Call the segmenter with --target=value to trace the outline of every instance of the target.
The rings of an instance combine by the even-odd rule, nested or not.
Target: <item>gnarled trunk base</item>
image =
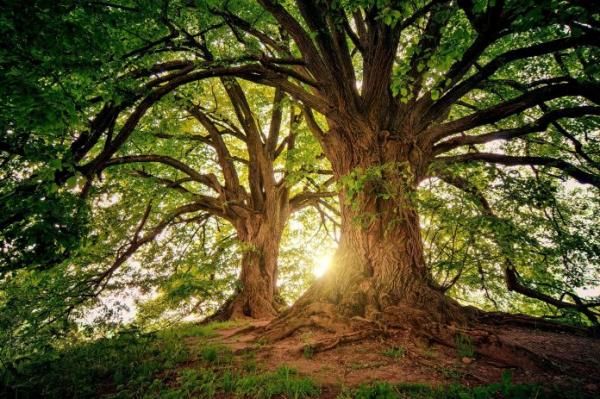
[[[255,319],[272,319],[281,313],[287,306],[284,300],[279,294],[275,294],[271,300],[258,296],[250,297],[242,292],[236,292],[223,303],[220,308],[211,315],[203,320],[203,324],[216,321],[239,320],[250,318]]]
[[[262,337],[274,341],[285,339],[301,329],[317,329],[329,333],[327,337],[319,341],[305,344],[314,353],[331,349],[338,345],[379,336],[385,336],[399,330],[405,331],[418,343],[428,345],[436,344],[459,349],[466,342],[477,356],[492,359],[508,366],[528,368],[536,366],[555,367],[551,361],[523,346],[500,338],[496,332],[499,328],[490,322],[489,314],[473,307],[461,305],[426,280],[410,275],[398,278],[405,283],[399,291],[397,286],[387,284],[389,280],[377,280],[373,275],[343,272],[355,267],[356,255],[343,255],[345,251],[343,242],[335,259],[337,263],[329,273],[314,284],[293,306],[282,313],[264,328]],[[371,253],[370,260],[377,259],[379,255]],[[379,259],[385,259],[388,252],[384,252]],[[550,322],[543,325],[551,329]],[[502,319],[504,323],[511,319]],[[404,269],[402,264],[397,269]]]
[[[405,303],[389,305],[370,315],[352,314],[349,310],[347,299],[332,304],[324,293],[327,281],[319,281],[292,307],[281,314],[265,327],[262,337],[274,341],[285,339],[301,329],[316,329],[328,332],[328,336],[316,342],[306,343],[301,350],[309,348],[312,354],[332,349],[339,345],[376,337],[392,335],[398,330],[406,331],[414,341],[428,346],[435,344],[457,349],[465,345],[472,348],[474,356],[493,360],[508,367],[517,367],[528,369],[533,367],[554,368],[559,367],[553,361],[515,342],[511,342],[499,337],[498,332],[499,325],[505,323],[513,325],[511,318],[494,317],[491,321],[489,315],[498,316],[498,313],[491,314],[469,306],[462,306],[452,299],[430,288],[418,294],[419,301],[411,304]],[[542,325],[548,329],[562,330],[561,325],[541,320],[535,325],[533,317],[526,317],[528,322],[526,326]],[[359,293],[355,292],[353,297],[360,297]],[[524,319],[519,319],[522,328]]]
[[[382,304],[378,297],[380,293],[367,278],[348,286],[343,296],[335,298],[332,294],[329,280],[335,277],[329,276],[314,285],[291,307],[270,323],[265,330],[265,336],[273,340],[285,338],[303,327],[317,327],[335,334],[350,334],[367,329],[384,332],[389,328],[411,329],[416,332],[429,329],[439,325],[458,326],[465,326],[476,319],[476,311],[472,308],[464,307],[435,289],[425,286],[409,295],[406,301]]]

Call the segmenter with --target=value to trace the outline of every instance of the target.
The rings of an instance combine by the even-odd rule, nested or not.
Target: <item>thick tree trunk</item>
[[[248,318],[261,319],[275,317],[286,305],[277,292],[277,265],[280,241],[287,217],[287,205],[281,209],[272,209],[262,213],[255,214],[248,218],[239,220],[236,224],[237,236],[243,246],[242,250],[241,269],[236,291],[221,307],[215,314],[209,317],[206,321],[228,320]]]
[[[282,337],[305,325],[315,325],[339,332],[350,328],[351,320],[391,325],[402,325],[408,328],[418,328],[427,324],[447,324],[465,321],[466,313],[458,303],[444,295],[437,287],[424,260],[419,218],[415,207],[414,196],[421,171],[420,158],[415,158],[406,145],[401,143],[384,146],[380,142],[356,143],[345,147],[340,143],[328,156],[343,187],[340,197],[342,224],[340,244],[327,274],[319,280],[286,312],[267,328],[272,339]]]

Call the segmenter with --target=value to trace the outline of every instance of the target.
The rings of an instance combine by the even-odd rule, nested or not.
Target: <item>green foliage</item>
[[[381,382],[370,385],[361,385],[354,393],[353,397],[357,399],[393,399],[397,397],[395,393],[394,387],[390,384],[385,382]]]
[[[135,330],[124,330],[110,337],[60,347],[22,359],[8,367],[0,368],[1,393],[10,397],[18,392],[19,398],[63,398],[67,397],[86,398],[171,398],[194,397],[211,398],[220,393],[229,393],[238,397],[267,398],[277,397],[302,398],[318,396],[320,389],[311,379],[300,376],[295,369],[283,366],[272,372],[262,372],[255,367],[242,375],[230,367],[233,357],[231,351],[223,346],[206,343],[203,339],[213,336],[216,329],[231,327],[232,323],[216,323],[200,326],[189,322],[159,332],[145,333]],[[200,339],[198,351],[191,350],[185,340]],[[195,364],[192,369],[188,364]]]
[[[402,347],[388,347],[381,352],[382,355],[392,358],[400,358],[404,357],[406,353],[406,349]]]
[[[0,225],[5,226],[0,232],[0,277],[12,270],[24,267],[42,269],[54,266],[74,255],[81,245],[81,241],[90,231],[90,212],[88,204],[69,192],[59,191],[55,183],[44,185],[36,185],[32,184],[20,186],[12,193],[0,188],[0,208],[7,211],[0,214]]]
[[[470,337],[462,334],[457,334],[455,338],[455,342],[458,356],[460,358],[466,357],[471,358],[475,358],[475,351],[474,346]]]
[[[299,376],[296,370],[285,366],[280,366],[276,371],[243,377],[237,381],[235,392],[237,396],[244,397],[250,397],[260,399],[266,399],[280,395],[287,398],[293,399],[297,399],[316,396],[320,393],[320,389],[311,379]]]
[[[441,181],[430,181],[420,187],[417,203],[423,226],[423,236],[429,264],[441,284],[452,284],[449,291],[453,296],[470,301],[480,307],[510,311],[525,311],[535,314],[548,314],[548,309],[538,302],[507,292],[503,269],[508,261],[516,265],[524,284],[537,287],[558,297],[565,291],[577,292],[598,275],[597,263],[600,238],[595,230],[593,221],[600,215],[597,201],[592,200],[593,194],[575,186],[559,184],[546,175],[529,173],[525,170],[507,170],[489,166],[476,168],[455,168],[448,171],[454,174],[463,174],[467,182],[485,195],[494,215],[487,214],[478,198]],[[588,323],[580,316],[567,311],[552,310],[552,314],[569,323]],[[456,276],[460,277],[455,283],[451,283]],[[477,295],[477,300],[470,299]]]
[[[157,340],[155,336],[126,331],[110,338],[105,338],[89,343],[71,345],[62,349],[51,350],[38,357],[26,358],[14,365],[14,369],[3,368],[1,372],[3,384],[11,391],[17,391],[24,397],[44,397],[53,398],[76,397],[81,398],[96,397],[98,392],[106,392],[115,389],[132,396],[145,390],[153,380],[154,375],[188,359],[187,350],[181,341],[173,339]]]
[[[371,166],[366,168],[358,167],[339,179],[338,184],[339,189],[344,191],[345,199],[345,205],[350,205],[356,214],[354,222],[365,228],[382,216],[375,212],[370,212],[365,209],[365,200],[372,196],[385,202],[391,202],[398,210],[405,209],[411,209],[414,205],[415,195],[413,177],[408,164],[404,162],[389,162],[384,164]],[[402,222],[402,213],[386,221],[389,228],[393,227],[397,224]]]
[[[315,352],[315,348],[313,346],[309,345],[305,345],[303,349],[302,353],[305,358],[309,359],[313,357]]]

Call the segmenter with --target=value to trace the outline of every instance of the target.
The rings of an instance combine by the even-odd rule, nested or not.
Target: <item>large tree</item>
[[[516,264],[514,236],[507,211],[500,217],[488,195],[499,181],[518,188],[517,180],[497,178],[508,167],[518,167],[537,177],[542,188],[557,180],[581,183],[595,190],[600,186],[597,142],[592,133],[598,122],[598,10],[589,0],[558,2],[546,0],[370,1],[301,0],[217,1],[101,3],[108,15],[142,15],[157,28],[143,31],[143,45],[125,56],[144,59],[145,66],[125,62],[117,77],[146,78],[124,97],[107,102],[90,124],[90,129],[71,144],[71,158],[90,181],[121,148],[147,111],[162,98],[192,82],[212,77],[234,77],[274,87],[301,103],[308,127],[320,144],[340,186],[341,240],[331,268],[296,304],[269,327],[273,337],[282,337],[305,325],[320,325],[340,333],[356,323],[411,326],[425,334],[442,335],[437,326],[474,321],[481,313],[463,307],[444,293],[447,286],[438,284],[425,260],[419,213],[420,190],[428,180],[442,181],[466,194],[495,227],[474,241],[479,244],[493,241],[502,258],[502,266],[507,289],[560,308],[583,312],[592,322],[597,322],[597,302],[587,301],[572,292],[543,291],[545,286],[522,280],[524,264]],[[70,172],[66,170],[56,176],[57,184],[66,181]],[[525,222],[516,211],[513,223]],[[237,95],[235,107],[243,107],[243,100]],[[597,248],[594,236],[589,247]],[[586,222],[593,223],[596,212]]]
[[[313,134],[319,140],[341,186],[340,197],[342,221],[341,242],[328,275],[312,287],[291,309],[271,326],[274,336],[283,336],[304,325],[318,324],[342,331],[350,318],[423,326],[431,322],[446,324],[470,320],[477,313],[467,310],[445,295],[432,277],[424,259],[420,225],[414,197],[420,183],[434,175],[473,194],[477,190],[457,174],[481,163],[511,166],[529,165],[545,174],[555,173],[598,188],[600,184],[592,137],[582,143],[582,137],[560,123],[573,118],[590,122],[587,116],[600,114],[596,60],[598,55],[598,14],[590,2],[512,1],[348,2],[307,0],[290,3],[262,0],[258,4],[210,4],[204,7],[206,13],[221,17],[238,43],[236,50],[243,53],[231,60],[238,76],[283,89],[303,104]],[[507,261],[505,269],[507,288],[552,304],[584,311],[596,323],[590,304],[573,295],[574,301],[547,296],[521,283],[515,265]],[[501,141],[525,143],[525,147],[506,149],[486,144]]]
[[[311,205],[316,205],[334,193],[326,191],[326,185],[331,182],[329,171],[318,168],[318,162],[308,163],[304,161],[319,154],[319,147],[306,140],[311,137],[302,123],[300,109],[282,91],[248,85],[244,87],[233,78],[223,78],[220,84],[208,82],[203,86],[189,87],[178,93],[177,97],[156,105],[147,118],[148,124],[141,124],[129,140],[133,142],[125,146],[110,159],[95,168],[96,172],[121,165],[128,165],[129,178],[148,179],[181,196],[183,202],[173,215],[163,211],[172,220],[181,211],[187,213],[200,211],[229,222],[233,227],[242,252],[238,287],[234,295],[209,319],[266,318],[275,316],[285,305],[277,290],[277,264],[280,244],[284,228],[291,214]],[[169,224],[163,223],[160,228],[151,229],[148,235],[110,267],[115,270],[142,245],[156,238]],[[299,151],[295,148],[297,139],[305,145]],[[147,164],[158,165],[152,169],[142,167]],[[273,101],[264,101],[271,96]]]
[[[239,294],[228,302],[218,317],[263,317],[276,314],[274,300],[278,247],[285,222],[291,213],[330,195],[311,191],[319,188],[318,177],[298,170],[300,159],[294,146],[301,115],[298,109],[291,107],[282,89],[261,91],[262,96],[275,96],[270,108],[263,106],[257,115],[229,65],[199,70],[198,65],[218,65],[204,41],[205,36],[223,24],[208,25],[190,38],[185,29],[172,23],[167,2],[155,9],[151,3],[134,6],[100,2],[41,2],[32,2],[28,11],[15,2],[7,10],[4,31],[13,46],[4,55],[3,65],[10,73],[3,77],[4,102],[0,141],[3,165],[2,204],[9,210],[0,217],[2,244],[0,273],[7,274],[21,268],[49,268],[70,258],[89,230],[89,198],[94,182],[107,168],[124,164],[158,164],[182,174],[184,181],[171,181],[160,176],[146,176],[178,192],[190,200],[156,218],[161,206],[150,202],[131,229],[131,239],[115,251],[116,256],[112,265],[91,280],[94,287],[103,287],[118,268],[138,250],[187,217],[193,221],[197,213],[206,213],[231,221],[244,248]],[[151,139],[174,142],[165,154],[131,152],[132,137],[155,122],[143,120],[153,109],[175,105],[169,116],[185,111],[203,127],[204,133],[190,139],[157,134]],[[221,77],[233,107],[216,105],[210,113],[203,107],[201,96],[184,92],[183,86],[214,76]],[[201,173],[204,162],[173,156],[175,150],[187,155],[195,147],[212,147],[217,162],[216,173]],[[43,26],[41,34],[19,27],[28,12]],[[194,185],[204,186],[200,193],[185,188]],[[59,46],[45,39],[51,34],[56,36]],[[297,188],[306,176],[304,189],[290,190],[295,184]],[[146,140],[146,150],[153,151],[152,140]],[[236,146],[237,156],[231,156],[229,145]],[[197,58],[205,60],[196,65]]]

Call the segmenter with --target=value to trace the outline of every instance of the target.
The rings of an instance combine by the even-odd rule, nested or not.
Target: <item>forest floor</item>
[[[405,330],[392,331],[386,337],[377,337],[337,346],[324,352],[314,353],[309,345],[326,337],[328,333],[312,330],[298,331],[290,337],[274,343],[264,342],[260,337],[260,328],[267,324],[267,320],[250,322],[214,331],[216,335],[210,338],[187,337],[184,342],[188,347],[197,349],[207,344],[224,345],[230,349],[239,367],[247,367],[248,363],[255,363],[262,369],[274,371],[283,365],[296,369],[300,375],[310,377],[322,387],[320,398],[337,398],[342,390],[382,381],[392,384],[422,384],[434,387],[455,384],[470,387],[500,382],[509,373],[513,384],[524,384],[535,383],[546,389],[563,392],[574,391],[573,397],[600,397],[600,339],[565,333],[558,333],[513,327],[502,327],[497,334],[502,341],[517,343],[534,353],[538,359],[544,359],[543,364],[533,362],[528,368],[479,356],[468,343],[459,344],[457,349],[435,344],[427,345],[411,340]]]
[[[336,346],[321,352],[314,351],[315,344],[329,337],[327,332],[316,329],[301,329],[281,341],[269,342],[263,338],[262,329],[268,320],[251,322],[175,323],[146,333],[137,329],[124,329],[110,336],[64,344],[21,359],[14,368],[0,368],[0,398],[156,399],[200,398],[205,399],[540,399],[600,399],[600,338],[511,327],[489,327],[501,342],[512,343],[510,354],[501,361],[483,356],[465,336],[448,346],[417,341],[405,330],[387,330],[386,334]],[[525,353],[530,361],[524,362],[520,353]]]

